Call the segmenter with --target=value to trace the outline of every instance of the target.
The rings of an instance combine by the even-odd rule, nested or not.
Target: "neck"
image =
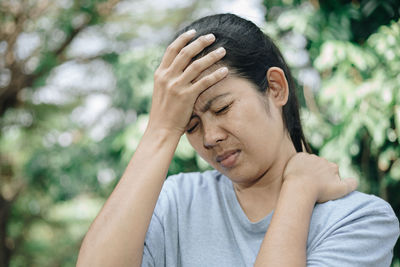
[[[234,189],[238,200],[242,208],[248,217],[250,221],[257,221],[261,219],[271,212],[275,208],[279,195],[283,181],[283,175],[286,165],[289,160],[296,152],[291,142],[290,144],[282,147],[282,149],[269,169],[260,177],[254,181],[245,184],[234,183]]]

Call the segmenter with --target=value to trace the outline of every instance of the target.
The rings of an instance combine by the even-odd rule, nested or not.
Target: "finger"
[[[347,194],[352,192],[356,190],[358,186],[358,180],[354,178],[347,178],[342,180],[345,184],[346,182],[347,188]]]
[[[340,181],[340,187],[341,187],[338,193],[338,197],[336,198],[340,198],[347,195],[352,192],[356,190],[358,186],[358,181],[354,178],[345,178]]]
[[[182,77],[184,83],[188,83],[193,81],[196,78],[204,71],[224,57],[226,53],[226,50],[222,47],[219,48],[211,52],[205,56],[191,63],[185,70]]]
[[[213,43],[215,40],[215,36],[212,34],[209,34],[202,36],[197,39],[185,47],[181,49],[177,56],[176,57],[173,61],[171,65],[171,69],[178,73],[180,73],[185,70],[188,65],[193,58],[194,57],[198,54],[206,47]]]
[[[347,195],[357,189],[358,183],[356,179],[352,178],[341,179],[338,176],[339,182],[335,182],[335,183],[328,186],[327,191],[324,192],[317,200],[318,203],[322,203],[326,202],[330,200],[333,200],[341,198]]]
[[[339,175],[340,177],[339,170],[339,166],[335,163],[329,162],[331,167],[335,174]]]
[[[173,61],[182,49],[194,36],[196,32],[194,29],[192,29],[182,34],[176,39],[167,47],[166,52],[165,52],[160,65],[160,68],[167,68]]]
[[[196,82],[194,83],[192,87],[196,94],[199,95],[212,86],[224,78],[225,78],[228,73],[228,68],[226,67],[221,67],[210,74],[205,76]]]

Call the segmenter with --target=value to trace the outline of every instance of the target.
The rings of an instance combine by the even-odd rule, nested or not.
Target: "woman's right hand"
[[[225,49],[220,48],[192,62],[192,58],[198,54],[206,47],[215,42],[215,36],[212,34],[201,36],[187,46],[187,43],[196,35],[194,30],[182,34],[173,42],[168,47],[164,55],[160,65],[155,72],[154,77],[154,88],[148,128],[160,130],[164,130],[181,135],[183,134],[192,114],[195,102],[199,95],[213,85],[221,80],[227,75],[228,71],[226,67],[220,68],[203,77],[195,82],[192,82],[205,70],[221,59],[226,54]]]

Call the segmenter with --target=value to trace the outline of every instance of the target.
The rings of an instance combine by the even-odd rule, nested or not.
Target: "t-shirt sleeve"
[[[142,262],[142,267],[161,266],[165,266],[164,257],[165,250],[164,246],[165,246],[164,238],[165,239],[163,226],[161,221],[154,212],[146,235],[144,247]]]
[[[156,205],[145,237],[144,248],[141,266],[169,266],[172,262],[176,261],[176,257],[178,249],[178,238],[177,219],[178,221],[177,201],[176,197],[178,191],[177,184],[175,180],[179,175],[169,177],[164,183]]]
[[[357,209],[344,215],[341,219],[329,227],[316,245],[308,251],[307,260],[307,266],[312,267],[328,266],[355,267],[390,266],[393,255],[393,248],[399,236],[399,224],[398,220],[389,204],[379,198],[375,198],[371,203],[365,203],[357,207]]]

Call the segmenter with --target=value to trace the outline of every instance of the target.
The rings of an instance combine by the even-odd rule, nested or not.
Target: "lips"
[[[240,150],[231,150],[221,154],[216,157],[216,161],[221,164],[222,167],[229,168],[234,166],[237,160]]]

